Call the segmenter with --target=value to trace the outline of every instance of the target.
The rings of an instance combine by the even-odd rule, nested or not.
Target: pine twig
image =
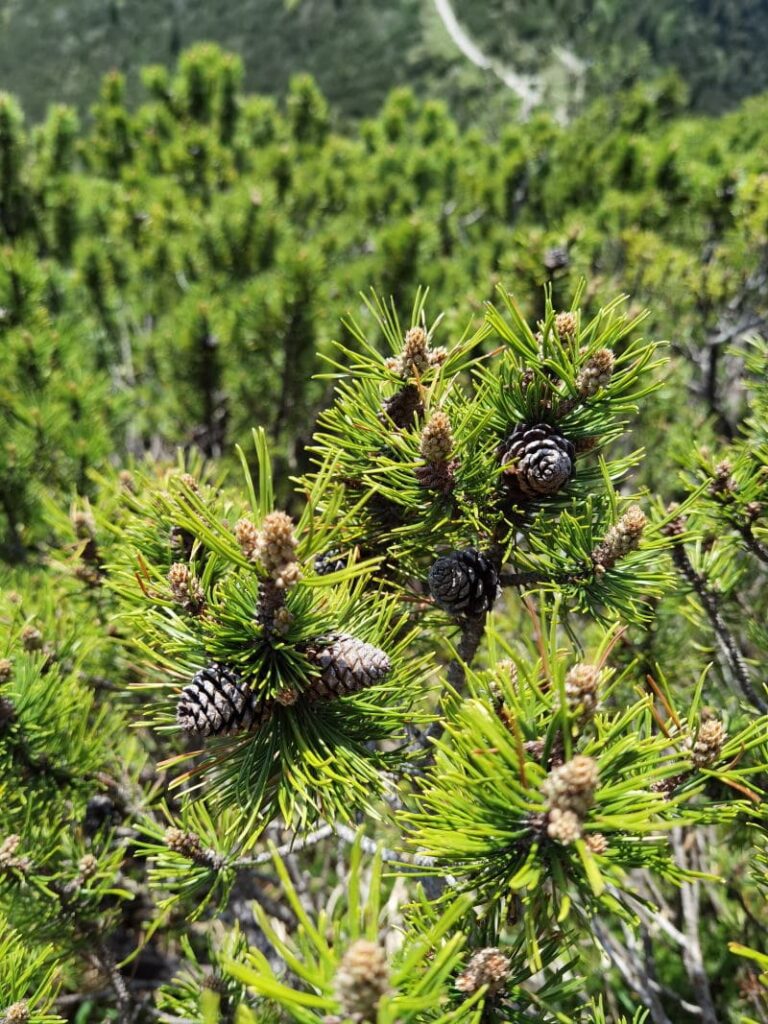
[[[447,677],[450,684],[456,689],[461,689],[464,685],[466,673],[465,669],[472,661],[480,645],[484,633],[487,613],[481,615],[465,618],[460,622],[461,636],[457,649],[457,657],[452,660],[448,666]]]
[[[103,940],[99,940],[94,955],[99,969],[103,971],[107,978],[116,998],[118,1014],[118,1021],[122,1024],[131,1020],[131,997],[125,980],[120,972],[113,956]]]
[[[294,838],[276,848],[277,855],[282,858],[291,854],[312,846],[333,834],[332,825],[326,824],[299,839]],[[242,858],[232,862],[230,866],[237,869],[255,866],[270,862],[273,856],[271,851],[266,851],[252,857]]]
[[[742,523],[735,526],[743,539],[747,548],[760,560],[764,563],[768,565],[768,546],[756,537],[751,527],[748,523]]]
[[[499,582],[502,587],[524,587],[539,584],[549,584],[566,585],[584,582],[592,575],[586,571],[579,571],[550,574],[534,571],[519,573],[500,573]]]

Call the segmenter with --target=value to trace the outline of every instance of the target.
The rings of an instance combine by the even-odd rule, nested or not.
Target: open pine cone
[[[554,495],[568,483],[574,473],[575,446],[553,427],[547,424],[518,424],[500,447],[498,454],[506,476],[511,484],[527,498],[540,498]]]
[[[213,663],[199,671],[183,690],[177,705],[177,721],[180,727],[190,734],[205,736],[212,735],[227,735],[261,726],[272,716],[272,705],[263,698],[257,698],[234,670],[224,665]]]
[[[315,640],[306,650],[307,658],[320,669],[320,674],[302,695],[310,702],[330,700],[352,694],[380,682],[391,670],[391,662],[385,652],[371,644],[346,634],[336,634]]]
[[[490,610],[498,594],[498,574],[490,561],[473,547],[437,559],[430,570],[428,580],[429,590],[437,605],[454,615],[478,616]]]

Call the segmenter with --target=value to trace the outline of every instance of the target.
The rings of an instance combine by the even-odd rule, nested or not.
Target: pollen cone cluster
[[[406,332],[403,348],[400,355],[387,361],[387,367],[397,373],[405,380],[411,377],[421,377],[430,367],[439,366],[445,361],[447,353],[444,348],[432,348],[426,331],[420,326],[414,326]]]
[[[478,951],[471,958],[467,966],[458,976],[456,982],[456,987],[459,991],[469,994],[475,993],[483,986],[488,985],[488,995],[494,995],[502,990],[510,974],[510,960],[499,948],[490,947]]]
[[[570,713],[585,718],[592,718],[598,706],[598,690],[601,674],[599,669],[592,665],[580,663],[573,666],[566,675],[564,688],[567,707]]]
[[[445,412],[438,410],[431,417],[422,431],[420,442],[420,453],[424,463],[415,469],[415,476],[422,487],[447,493],[453,488],[455,465],[451,460],[454,444],[454,440],[449,418]]]
[[[168,827],[164,837],[167,848],[185,857],[196,864],[217,870],[224,864],[221,856],[211,849],[203,846],[200,838],[196,833],[180,829],[176,827]]]
[[[361,939],[353,943],[343,956],[335,978],[335,992],[343,1017],[359,1024],[375,1024],[378,1014],[378,1007],[381,1000],[390,990],[390,975],[385,953],[376,943]]]
[[[277,511],[265,516],[260,531],[247,519],[240,519],[235,527],[235,535],[246,557],[253,561],[260,563],[270,578],[279,589],[285,589],[296,583],[300,576],[296,554],[297,542],[292,519],[285,513]]]
[[[593,759],[582,755],[577,755],[569,761],[551,771],[544,783],[543,792],[548,801],[549,808],[547,830],[549,837],[565,845],[569,844],[581,838],[583,822],[594,800],[594,794],[599,782],[597,764]]]
[[[713,717],[702,722],[691,751],[691,757],[694,767],[699,768],[707,767],[715,762],[719,757],[727,736],[722,722]]]
[[[185,610],[193,614],[200,614],[205,607],[205,594],[199,581],[190,571],[188,566],[183,563],[174,563],[170,568],[168,574],[169,586],[173,600]]]
[[[596,546],[592,553],[592,559],[597,569],[603,571],[612,567],[627,554],[638,547],[647,522],[646,516],[638,505],[632,505],[614,526],[609,529],[601,543]]]
[[[579,396],[584,399],[592,397],[601,389],[606,387],[611,381],[615,359],[613,352],[604,348],[594,353],[584,366],[578,375],[576,383]]]

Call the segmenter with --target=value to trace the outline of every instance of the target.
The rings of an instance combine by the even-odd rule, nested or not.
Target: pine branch
[[[333,834],[333,826],[326,824],[299,839],[294,838],[276,848],[276,852],[281,858],[315,845]],[[266,851],[249,858],[242,858],[232,862],[229,866],[238,869],[272,862],[273,857],[272,851]]]
[[[716,596],[707,586],[705,580],[696,571],[681,542],[676,542],[671,550],[673,560],[680,574],[689,584],[697,595],[719,641],[727,662],[745,697],[762,714],[768,714],[768,704],[758,694],[752,685],[746,663],[735,639],[723,619]]]

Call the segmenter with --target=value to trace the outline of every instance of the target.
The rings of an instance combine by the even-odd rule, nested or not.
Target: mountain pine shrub
[[[725,450],[689,446],[670,500],[636,485],[644,457],[629,434],[639,411],[663,385],[665,351],[640,335],[646,319],[615,300],[590,315],[579,289],[568,309],[557,309],[547,291],[542,319],[532,323],[503,288],[496,302],[462,331],[427,315],[427,293],[419,291],[407,316],[373,293],[324,360],[331,397],[309,444],[311,466],[292,481],[294,497],[287,508],[263,428],[235,453],[243,473],[237,482],[200,450],[180,454],[175,465],[158,453],[86,474],[89,492],[66,504],[39,489],[37,557],[5,572],[0,657],[0,921],[0,1013],[5,1022],[85,1019],[392,1024],[396,1022],[639,1021],[758,1019],[764,999],[765,783],[768,755],[764,654],[766,427],[762,342],[749,349],[745,427]]]

